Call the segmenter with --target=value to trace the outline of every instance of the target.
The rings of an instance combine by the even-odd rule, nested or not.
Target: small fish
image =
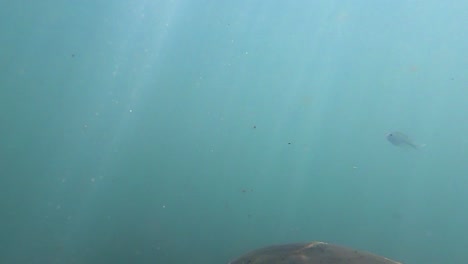
[[[403,147],[408,147],[416,149],[420,149],[418,148],[425,146],[423,145],[419,145],[417,144],[413,141],[406,135],[400,132],[396,131],[395,131],[387,134],[386,137],[389,142],[396,146]]]

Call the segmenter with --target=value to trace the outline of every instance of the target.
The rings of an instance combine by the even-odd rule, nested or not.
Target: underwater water
[[[268,245],[319,240],[365,250],[406,263],[466,263],[468,240],[468,74],[467,1],[248,1],[124,0],[107,1],[18,1],[0,2],[0,263],[90,263],[226,263],[250,250]],[[404,149],[387,141],[386,133],[400,131],[425,148]]]

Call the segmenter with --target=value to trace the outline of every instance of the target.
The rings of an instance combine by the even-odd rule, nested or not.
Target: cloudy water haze
[[[225,263],[249,251],[269,245],[319,240],[368,251],[406,263],[466,263],[468,240],[468,68],[467,1],[251,1],[123,0],[107,1],[41,1],[21,0],[0,2],[0,263],[28,264],[167,263]],[[414,151],[393,146],[385,137],[391,131],[400,131],[425,147]]]

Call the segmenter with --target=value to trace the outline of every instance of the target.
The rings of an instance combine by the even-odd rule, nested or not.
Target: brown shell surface
[[[322,242],[314,241],[315,242],[279,245],[271,246],[259,249],[246,254],[231,262],[228,264],[401,264],[400,262],[394,261],[374,254],[345,247]]]

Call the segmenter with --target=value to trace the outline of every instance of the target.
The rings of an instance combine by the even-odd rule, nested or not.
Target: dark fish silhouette
[[[418,148],[425,146],[423,145],[419,145],[417,144],[406,135],[400,132],[396,131],[395,131],[387,134],[386,137],[389,142],[396,146],[403,147],[408,147],[416,149],[420,149]]]

